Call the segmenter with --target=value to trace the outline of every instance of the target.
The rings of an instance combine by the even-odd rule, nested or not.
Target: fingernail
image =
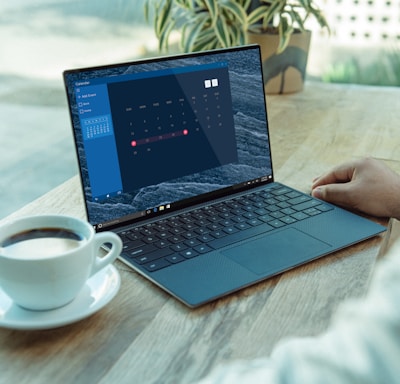
[[[312,195],[317,198],[321,198],[322,196],[322,188],[318,187],[316,188],[312,191]]]

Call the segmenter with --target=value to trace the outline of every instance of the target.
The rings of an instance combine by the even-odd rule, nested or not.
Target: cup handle
[[[91,272],[91,276],[97,272],[113,262],[120,254],[122,250],[122,242],[119,236],[112,232],[104,232],[100,233],[96,233],[93,242],[94,251],[96,254]],[[110,250],[103,256],[99,256],[99,251],[102,246],[107,243],[110,243],[112,246]]]

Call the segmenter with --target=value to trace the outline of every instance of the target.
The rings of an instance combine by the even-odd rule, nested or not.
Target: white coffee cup
[[[87,222],[73,217],[58,215],[41,215],[25,217],[6,223],[0,227],[0,288],[19,306],[32,310],[49,310],[66,305],[76,297],[89,278],[100,270],[106,267],[116,259],[122,250],[122,243],[119,237],[111,232],[96,233],[91,225]],[[111,248],[107,254],[100,248],[105,244],[110,244]]]

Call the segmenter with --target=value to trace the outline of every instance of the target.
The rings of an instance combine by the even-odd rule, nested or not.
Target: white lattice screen
[[[331,41],[340,45],[391,45],[400,42],[400,0],[321,0],[320,4],[323,9],[331,27]]]

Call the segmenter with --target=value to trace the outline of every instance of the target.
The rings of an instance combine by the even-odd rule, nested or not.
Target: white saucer
[[[63,307],[47,311],[31,311],[18,306],[4,293],[0,286],[0,327],[23,330],[35,330],[56,328],[62,326],[78,321],[91,315],[102,308],[111,301],[118,291],[120,286],[120,275],[114,266],[110,265],[97,273],[90,278],[75,299],[70,303]]]

